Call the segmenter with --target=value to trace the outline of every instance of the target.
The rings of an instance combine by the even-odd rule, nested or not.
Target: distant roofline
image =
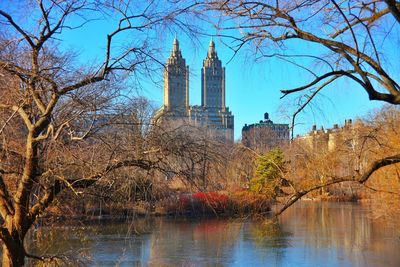
[[[242,131],[245,130],[257,127],[264,126],[284,126],[289,128],[289,124],[287,123],[275,123],[271,120],[269,119],[269,115],[268,113],[264,113],[264,121],[260,120],[260,122],[255,123],[247,125],[246,123],[242,128]]]
[[[269,125],[278,126],[282,126],[286,125],[289,126],[289,124],[287,123],[269,123],[261,122],[263,123],[258,123],[248,124],[250,125],[244,124],[248,127],[253,127],[259,125]]]

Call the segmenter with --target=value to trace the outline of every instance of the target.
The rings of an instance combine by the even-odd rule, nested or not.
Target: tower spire
[[[176,54],[179,50],[179,42],[176,36],[177,35],[175,35],[173,43],[173,54]]]
[[[211,38],[209,45],[208,53],[208,57],[211,58],[217,57],[217,55],[215,51],[215,44],[212,37]]]
[[[207,56],[203,62],[202,75],[202,106],[209,108],[212,108],[220,110],[225,111],[225,68],[222,67],[221,60],[218,58],[213,39],[211,39],[209,45]]]
[[[164,106],[166,106],[168,110],[184,114],[188,109],[189,97],[188,99],[189,73],[189,69],[186,64],[185,60],[182,56],[179,46],[179,41],[175,35],[173,42],[173,46],[171,54],[167,61],[166,67],[164,73]]]

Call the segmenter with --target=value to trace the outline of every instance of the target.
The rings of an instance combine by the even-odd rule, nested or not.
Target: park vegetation
[[[343,80],[353,85],[349,88],[358,88],[363,90],[371,101],[378,101],[395,106],[400,105],[400,87],[397,74],[398,64],[396,56],[392,56],[391,51],[397,47],[400,22],[400,3],[395,1],[263,1],[227,0],[229,1],[210,1],[207,8],[213,11],[223,13],[224,17],[215,24],[221,34],[232,41],[229,45],[235,54],[246,45],[254,48],[257,59],[279,59],[295,66],[309,74],[310,81],[299,81],[300,86],[289,89],[281,89],[282,98],[295,96],[296,109],[292,114],[292,136],[293,146],[289,155],[290,161],[300,167],[307,163],[310,168],[304,171],[308,181],[304,186],[289,183],[290,195],[278,215],[308,193],[318,190],[323,190],[326,186],[347,183],[357,183],[365,186],[371,178],[390,169],[396,173],[400,159],[398,147],[390,140],[388,146],[385,141],[389,132],[382,132],[371,123],[364,128],[367,133],[356,133],[363,138],[346,138],[348,143],[338,142],[337,148],[327,152],[318,147],[298,154],[303,148],[295,150],[294,129],[296,117],[314,101],[316,101],[323,90],[335,90],[335,85],[340,85]],[[304,175],[297,175],[300,170],[292,169],[291,179],[302,179]],[[397,183],[397,175],[389,177],[393,183]],[[300,46],[309,47],[306,51],[302,48],[295,50]],[[344,165],[343,159],[347,159],[347,169]],[[393,194],[398,196],[398,191],[394,191]],[[309,179],[315,179],[310,184]],[[378,115],[374,120],[379,121]],[[394,130],[399,128],[393,125]]]
[[[33,226],[60,218],[77,218],[81,220],[104,216],[127,217],[139,214],[186,214],[195,213],[221,215],[263,214],[271,210],[272,204],[281,203],[275,214],[279,214],[304,196],[349,196],[353,199],[373,199],[385,204],[385,211],[398,212],[400,181],[399,161],[400,87],[390,67],[391,59],[383,56],[386,46],[398,32],[400,23],[400,5],[398,1],[254,1],[146,1],[139,3],[120,1],[86,1],[82,0],[40,1],[0,4],[0,238],[2,242],[2,266],[24,266],[27,257],[38,262],[57,261],[57,257],[32,254],[25,238]],[[229,144],[210,138],[208,131],[188,125],[167,126],[153,121],[154,109],[149,101],[141,97],[126,97],[125,77],[148,78],[155,71],[161,71],[163,59],[159,59],[159,33],[178,28],[188,34],[198,33],[199,29],[193,24],[193,19],[207,13],[224,15],[228,23],[211,21],[218,29],[223,37],[235,40],[234,53],[247,44],[253,45],[262,56],[284,58],[295,64],[298,58],[312,59],[322,66],[318,74],[309,66],[301,66],[313,76],[312,80],[297,88],[282,90],[283,96],[299,94],[299,105],[293,115],[293,126],[296,117],[322,90],[339,79],[348,79],[364,90],[370,99],[384,102],[390,105],[336,134],[335,144],[325,149],[292,137],[291,143],[270,151],[254,151],[239,144]],[[104,37],[104,54],[92,64],[80,64],[76,52],[62,48],[62,33],[83,29],[98,18],[115,22],[115,28]],[[319,55],[291,55],[280,53],[291,39],[320,46]],[[265,53],[270,47],[276,47],[276,53]],[[133,40],[122,46],[121,39]]]

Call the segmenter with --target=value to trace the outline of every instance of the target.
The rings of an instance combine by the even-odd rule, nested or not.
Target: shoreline
[[[194,212],[190,211],[184,212],[170,212],[148,211],[133,208],[127,212],[127,210],[122,211],[118,214],[107,214],[107,213],[99,215],[74,215],[74,216],[50,214],[41,218],[40,221],[44,220],[42,226],[45,226],[55,224],[62,224],[67,222],[89,224],[94,223],[123,222],[136,219],[165,217],[167,218],[190,219],[209,219],[213,218],[230,219],[253,218],[262,218],[273,217],[273,208],[274,204],[271,204],[271,206],[268,210],[261,212],[255,212],[253,211],[236,213],[228,210],[223,212],[204,212],[200,211]],[[328,199],[319,197],[317,198],[303,198],[298,201],[301,202],[319,202],[356,203],[361,204],[370,202],[370,199],[346,200],[334,198]]]

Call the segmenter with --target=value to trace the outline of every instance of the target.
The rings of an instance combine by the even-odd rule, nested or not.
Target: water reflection
[[[288,247],[290,243],[289,237],[293,234],[292,233],[284,231],[279,223],[277,219],[267,219],[257,223],[251,224],[250,229],[251,235],[253,236],[255,244],[261,247],[273,249],[280,249]]]
[[[157,229],[151,237],[151,249],[149,263],[155,266],[172,266],[178,264],[202,265],[203,264],[215,266],[222,266],[230,261],[233,256],[234,247],[240,237],[242,222],[219,220],[186,221],[165,221],[161,220]]]
[[[118,224],[96,224],[89,226],[61,227],[54,230],[42,229],[34,233],[32,245],[35,252],[45,252],[49,254],[72,252],[77,258],[84,259],[92,266],[251,266],[400,266],[400,245],[399,234],[395,228],[390,228],[386,223],[371,219],[368,215],[367,209],[355,204],[325,203],[307,203],[303,202],[288,210],[278,221],[268,220],[259,221],[243,220],[221,220],[215,219],[191,220],[160,218],[134,220],[134,222]]]
[[[319,262],[327,261],[328,259],[334,261],[328,265],[336,266],[335,261],[342,266],[400,266],[400,255],[398,252],[400,248],[399,232],[386,222],[372,219],[367,206],[362,206],[350,203],[323,203],[303,202],[296,205],[295,209],[291,209],[280,218],[280,223],[283,229],[289,229],[293,234],[292,246],[298,250],[296,253],[301,253],[305,262],[309,258],[315,259]]]

